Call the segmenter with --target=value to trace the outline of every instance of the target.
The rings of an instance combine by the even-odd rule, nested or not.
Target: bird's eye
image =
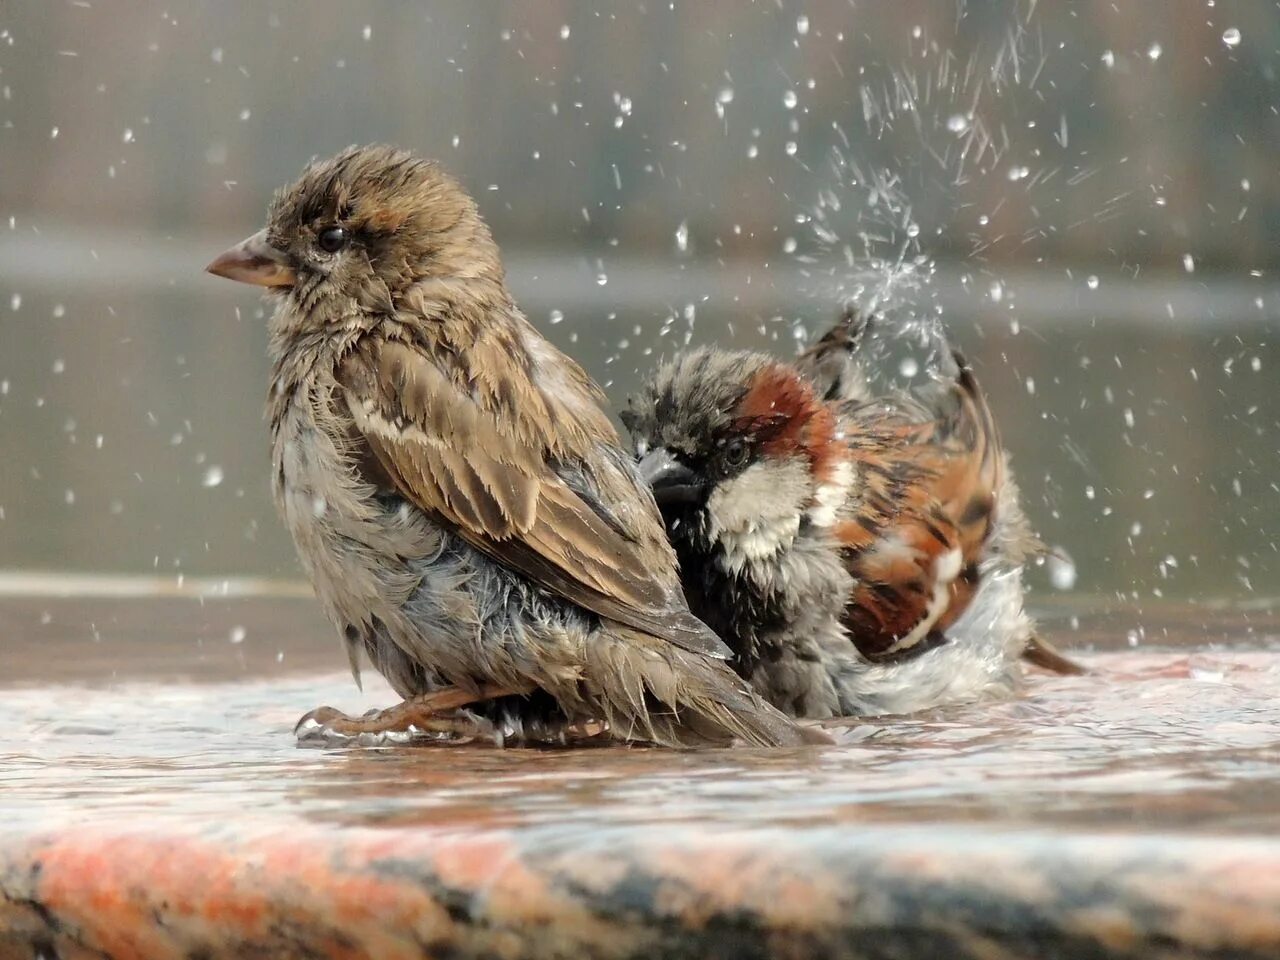
[[[724,462],[729,468],[739,468],[746,464],[750,452],[748,444],[743,439],[735,439],[727,443],[722,454]]]
[[[332,254],[338,252],[346,245],[347,239],[346,231],[340,226],[335,225],[324,229],[318,234],[317,244],[324,252]]]

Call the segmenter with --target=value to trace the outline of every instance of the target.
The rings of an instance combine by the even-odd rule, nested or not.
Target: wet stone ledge
[[[0,845],[0,958],[82,958],[414,957],[487,958],[957,958],[1273,958],[1280,955],[1280,844],[1256,839],[1018,833],[938,827],[867,829],[850,824],[848,829],[707,831],[611,829],[567,840],[556,830],[463,832],[426,829],[299,829],[256,836],[240,834],[230,825],[205,832],[73,829],[46,836],[7,836]]]

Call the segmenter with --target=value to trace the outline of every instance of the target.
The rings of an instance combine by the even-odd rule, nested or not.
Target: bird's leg
[[[444,734],[459,737],[492,736],[493,728],[489,721],[459,709],[471,704],[506,696],[528,694],[532,688],[516,688],[488,684],[473,688],[452,686],[411,697],[395,705],[355,719],[327,705],[311,711],[302,717],[295,726],[295,735],[303,739],[354,738],[363,735],[403,734],[415,730],[431,734]]]

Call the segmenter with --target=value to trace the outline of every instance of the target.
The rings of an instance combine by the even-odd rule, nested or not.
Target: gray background
[[[1280,12],[1273,3],[1006,2],[630,3],[48,2],[8,0],[0,19],[0,568],[296,576],[296,565],[269,503],[261,406],[266,377],[261,309],[254,293],[200,273],[214,253],[258,227],[269,196],[310,158],[358,141],[389,140],[439,158],[472,188],[506,252],[513,286],[532,319],[623,400],[660,356],[688,340],[748,343],[788,353],[848,296],[886,308],[893,329],[909,331],[939,313],[950,337],[970,352],[995,405],[1038,528],[1078,560],[1080,590],[1142,601],[1153,596],[1251,598],[1275,594],[1280,350],[1276,346]]]

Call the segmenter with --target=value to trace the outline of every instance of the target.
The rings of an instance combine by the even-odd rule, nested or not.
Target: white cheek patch
[[[829,527],[834,524],[840,507],[845,503],[854,480],[854,468],[850,461],[842,460],[834,470],[832,478],[818,487],[807,515],[811,523],[819,527]]]
[[[729,572],[738,574],[750,563],[766,560],[790,547],[799,531],[804,503],[809,498],[808,465],[798,462],[776,462],[754,464],[732,479],[719,484],[709,498],[706,508],[711,539],[721,545],[725,553],[724,564]]]
[[[727,571],[739,575],[749,564],[769,559],[791,546],[799,530],[800,520],[798,515],[791,518],[779,518],[767,519],[740,532],[721,534],[719,541],[725,550],[724,565]]]

